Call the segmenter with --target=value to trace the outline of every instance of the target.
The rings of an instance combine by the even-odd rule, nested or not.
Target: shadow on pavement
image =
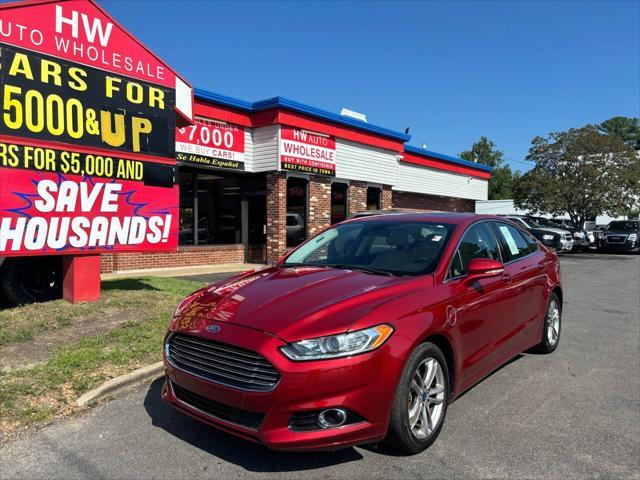
[[[243,271],[235,271],[233,272],[226,272],[214,273],[191,275],[173,277],[175,278],[194,281],[203,281],[208,283],[212,283],[221,280],[240,274]]]
[[[359,460],[363,458],[354,448],[345,449],[334,452],[315,452],[311,453],[281,452],[272,451],[263,446],[243,440],[204,424],[172,408],[161,401],[160,394],[164,377],[152,383],[144,399],[144,406],[151,419],[154,426],[161,428],[179,439],[223,460],[234,464],[253,472],[283,472],[307,470],[321,468]]]
[[[563,260],[586,261],[600,260],[613,261],[620,260],[624,261],[629,258],[637,258],[640,256],[638,253],[628,252],[609,252],[590,250],[590,252],[566,254],[559,257],[561,261]]]

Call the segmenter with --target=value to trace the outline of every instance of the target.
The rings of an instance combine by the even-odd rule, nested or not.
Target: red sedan
[[[434,442],[442,427],[449,402],[520,352],[533,348],[542,353],[554,352],[559,342],[562,298],[559,259],[525,231],[507,220],[496,217],[462,214],[407,213],[369,217],[346,221],[320,233],[286,255],[277,265],[205,287],[184,299],[175,312],[165,342],[166,382],[161,396],[174,407],[202,421],[243,438],[283,450],[328,450],[385,440],[398,449],[416,454]]]

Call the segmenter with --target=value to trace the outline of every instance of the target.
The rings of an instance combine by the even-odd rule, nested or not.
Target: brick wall
[[[317,176],[312,176],[308,184],[309,193],[308,196],[308,235],[311,236],[330,225],[331,217],[331,181],[329,177]]]
[[[393,194],[392,187],[387,185],[383,185],[381,195],[381,208],[385,210],[392,208],[393,204]]]
[[[367,205],[366,201],[367,197],[367,183],[358,181],[351,181],[348,190],[348,212],[350,215],[367,209]]]
[[[471,200],[455,198],[405,192],[393,191],[393,207],[398,208],[421,209],[425,210],[446,211],[471,212],[475,212],[475,201]]]
[[[177,252],[167,253],[126,253],[105,254],[101,256],[101,273],[109,273],[130,270],[183,267],[230,263],[241,263],[245,262],[244,253],[244,248],[242,244],[226,245],[188,246],[180,246]]]
[[[100,258],[100,269],[101,273],[109,273],[113,272],[113,254],[102,254]]]
[[[281,172],[275,172],[267,175],[267,191],[266,195],[267,215],[266,238],[266,259],[267,263],[275,262],[286,252],[286,218],[287,188],[286,175]]]

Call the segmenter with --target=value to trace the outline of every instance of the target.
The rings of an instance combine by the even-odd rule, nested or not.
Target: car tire
[[[62,298],[62,262],[60,256],[45,256],[43,257],[31,257],[9,258],[3,262],[0,277],[0,286],[5,299],[10,305],[15,306],[31,303],[47,301]]]
[[[543,323],[540,343],[534,347],[533,351],[537,353],[548,354],[555,351],[559,343],[561,331],[562,319],[562,306],[558,296],[556,293],[552,293],[549,299]]]
[[[428,448],[438,437],[445,419],[450,393],[449,377],[446,359],[440,349],[434,344],[427,342],[418,346],[409,357],[397,387],[392,408],[389,430],[384,442],[388,447],[409,454],[416,454]],[[423,382],[419,385],[419,378],[428,382],[426,389]],[[429,372],[430,367],[435,369],[432,376]],[[417,416],[412,416],[412,412],[417,412]],[[433,381],[428,381],[430,374]],[[424,407],[429,414],[425,414]],[[422,389],[421,394],[418,388]]]

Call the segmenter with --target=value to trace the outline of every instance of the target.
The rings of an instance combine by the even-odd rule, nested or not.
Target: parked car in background
[[[161,398],[177,409],[205,423],[241,437],[280,450],[329,450],[384,441],[394,448],[414,455],[435,442],[443,425],[449,403],[520,352],[533,348],[544,354],[556,350],[561,334],[562,290],[558,257],[524,230],[502,217],[444,213],[438,214],[398,214],[374,216],[339,223],[292,250],[274,266],[233,277],[205,287],[186,297],[177,307],[164,342],[165,381]],[[504,395],[496,390],[496,401],[505,401]],[[478,424],[486,423],[486,417],[479,415]]]
[[[611,252],[632,252],[636,253],[640,252],[640,221],[628,220],[617,220],[609,223],[604,230],[598,232],[597,243],[597,247],[598,251]]]
[[[535,219],[540,224],[562,229],[570,232],[574,243],[572,252],[584,252],[589,248],[590,242],[586,230],[578,227],[570,220],[564,219],[549,219],[542,217],[530,217]]]
[[[541,243],[555,252],[562,252],[563,246],[561,239],[561,235],[557,233],[550,232],[546,230],[532,229],[528,229],[529,233],[531,233]]]
[[[574,244],[573,238],[571,232],[554,226],[552,227],[543,224],[536,220],[536,218],[530,216],[506,215],[504,217],[509,219],[528,230],[539,240],[546,246],[560,253],[566,253],[572,251]]]

